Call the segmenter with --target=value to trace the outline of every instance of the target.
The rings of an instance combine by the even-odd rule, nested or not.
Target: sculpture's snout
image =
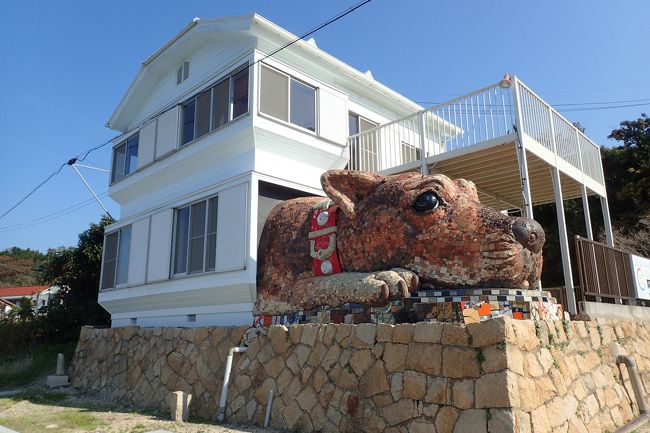
[[[511,229],[515,239],[527,249],[534,253],[541,251],[545,241],[545,234],[543,229],[539,223],[531,219],[523,217],[517,217]]]

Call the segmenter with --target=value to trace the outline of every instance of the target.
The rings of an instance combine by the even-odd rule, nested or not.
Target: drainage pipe
[[[633,431],[648,422],[650,419],[648,408],[643,391],[641,380],[639,376],[635,361],[630,357],[626,355],[618,355],[616,358],[617,365],[622,363],[626,365],[639,410],[640,415],[627,424],[618,429],[615,433],[629,433]]]
[[[232,347],[229,352],[226,362],[223,382],[218,411],[218,416],[217,418],[219,422],[223,422],[225,418],[225,413],[227,397],[229,383],[232,366],[232,362],[234,353],[240,353],[244,352],[249,348],[244,346],[238,347]]]
[[[272,405],[272,404],[274,393],[273,389],[270,389],[268,395],[268,399],[265,417],[264,424],[264,428],[268,427],[270,420]]]

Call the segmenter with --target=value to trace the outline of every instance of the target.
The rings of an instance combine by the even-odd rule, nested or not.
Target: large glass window
[[[176,210],[174,246],[174,274],[191,274],[215,270],[216,250],[216,239],[218,204],[218,197],[215,196],[189,205]]]
[[[261,72],[260,112],[315,132],[316,128],[316,89],[288,75],[274,69],[266,65],[262,65]]]
[[[137,169],[138,157],[139,133],[136,133],[113,148],[113,158],[111,176],[111,182],[115,182],[120,180]]]
[[[249,83],[248,64],[225,78],[212,87],[184,103],[182,113],[183,120],[182,125],[181,142],[182,146],[206,134],[243,115],[248,113],[248,91]]]
[[[131,234],[131,227],[130,225],[105,235],[104,250],[104,255],[102,267],[101,288],[103,289],[116,287],[116,285],[125,284],[128,280],[128,270],[130,250]]]
[[[183,105],[182,113],[183,115],[183,122],[182,139],[181,144],[184,145],[188,143],[194,139],[195,110],[195,99],[192,99]]]
[[[316,92],[314,88],[293,79],[291,80],[290,95],[290,122],[315,132],[316,126],[315,114]]]

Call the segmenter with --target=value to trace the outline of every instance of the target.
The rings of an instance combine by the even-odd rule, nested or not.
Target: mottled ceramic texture
[[[338,218],[337,247],[343,273],[316,278],[309,253],[308,237],[312,210],[326,200],[320,197],[300,198],[281,203],[272,210],[265,224],[258,250],[257,299],[254,314],[281,314],[327,305],[335,307],[347,301],[379,306],[416,289],[420,283],[442,288],[533,288],[541,275],[544,232],[537,222],[529,219],[505,215],[480,203],[474,183],[462,179],[452,180],[443,175],[423,175],[410,173],[388,176],[355,171],[331,170],[321,176],[323,189],[331,200],[340,207]],[[433,192],[438,207],[423,211],[414,206],[417,197]]]

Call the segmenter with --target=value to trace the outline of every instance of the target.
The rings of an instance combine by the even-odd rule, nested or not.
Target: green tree
[[[49,250],[40,271],[42,282],[52,285],[57,285],[61,288],[48,310],[47,315],[49,320],[75,332],[82,325],[106,325],[110,323],[110,316],[97,302],[100,277],[104,230],[105,226],[113,222],[111,218],[105,217],[98,223],[91,223],[89,228],[81,233],[76,247],[62,247]]]
[[[611,216],[614,225],[624,233],[630,235],[641,228],[638,223],[650,214],[650,120],[646,114],[642,113],[638,119],[622,121],[619,128],[612,131],[608,138],[621,141],[622,145],[610,148],[601,148]]]

